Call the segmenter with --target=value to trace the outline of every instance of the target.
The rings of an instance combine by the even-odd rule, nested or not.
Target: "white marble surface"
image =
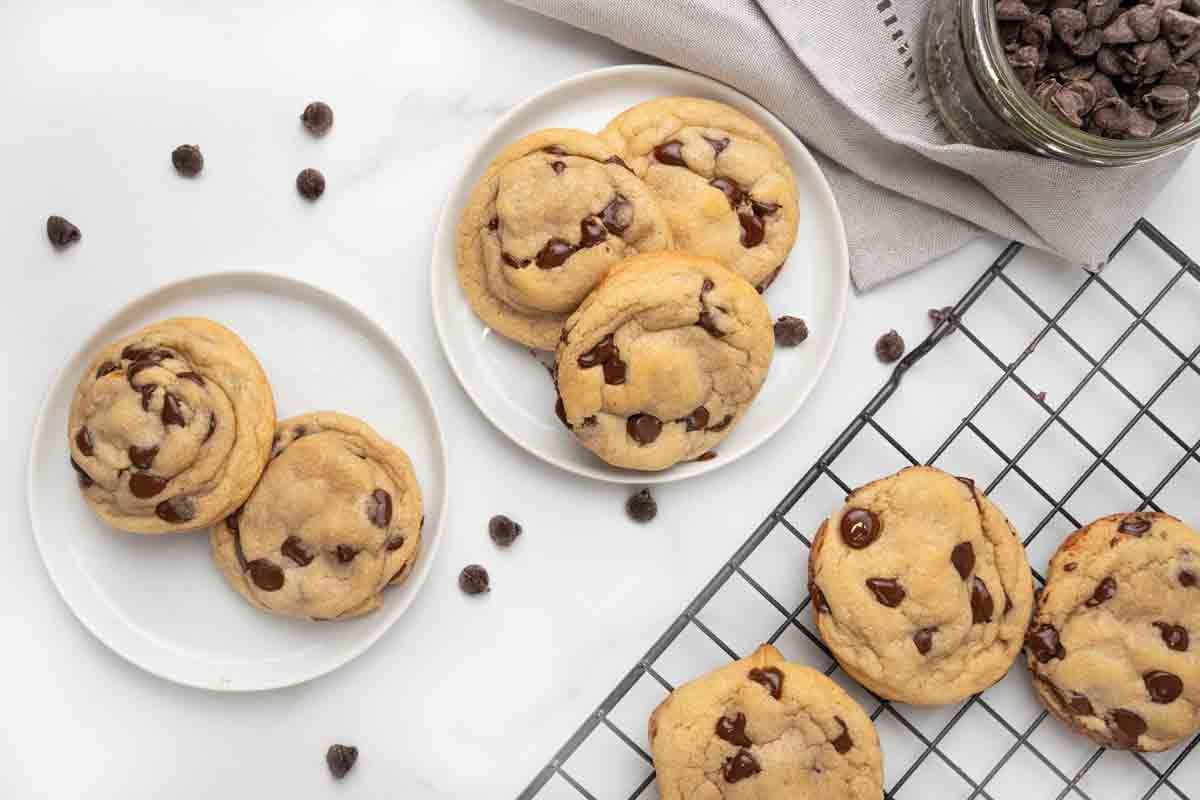
[[[852,299],[847,327],[829,373],[801,415],[757,454],[712,476],[657,490],[661,511],[655,524],[637,528],[623,516],[624,488],[570,478],[522,453],[480,418],[445,366],[432,329],[427,271],[434,217],[463,156],[506,108],[555,81],[595,67],[642,60],[636,54],[490,0],[361,4],[256,3],[59,4],[9,0],[0,11],[0,230],[5,296],[0,335],[7,389],[0,404],[8,433],[1,457],[0,519],[6,543],[0,565],[0,798],[209,798],[218,797],[505,798],[518,792],[888,375],[870,349],[881,328],[897,326],[914,343],[929,329],[924,310],[955,300],[1002,245],[986,240],[908,279]],[[229,267],[274,267],[332,289],[382,322],[416,360],[443,415],[452,457],[448,535],[423,595],[391,632],[362,658],[326,678],[282,691],[234,697],[181,688],[143,673],[111,653],[75,621],[46,576],[31,538],[24,493],[29,432],[39,403],[61,359],[122,303],[167,280]],[[1200,234],[1191,212],[1200,170],[1192,158],[1148,215],[1186,249],[1200,254]],[[333,104],[338,124],[323,142],[304,136],[295,118],[306,102],[319,96]],[[323,749],[336,739],[358,744],[363,757],[348,781],[333,786],[323,766]],[[526,532],[512,552],[498,553],[485,536],[486,518],[503,510],[520,520]],[[61,254],[46,244],[43,225],[47,213],[64,214],[83,228],[83,243]],[[187,182],[173,175],[168,153],[180,142],[200,143],[207,159],[203,177]],[[475,560],[492,568],[494,592],[469,600],[454,586],[458,569]],[[293,190],[294,174],[309,164],[324,169],[330,186],[320,202],[308,206]],[[1077,274],[1066,264],[1039,267],[1048,284],[1070,285]]]

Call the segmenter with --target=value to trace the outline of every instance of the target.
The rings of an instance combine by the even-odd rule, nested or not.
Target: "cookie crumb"
[[[312,168],[306,168],[299,173],[296,179],[296,186],[299,193],[308,200],[315,200],[324,194],[326,183],[325,178],[319,170]]]
[[[354,767],[358,756],[358,748],[354,746],[348,746],[340,744],[334,744],[329,747],[326,754],[326,763],[333,777],[340,780]]]
[[[645,523],[654,519],[657,514],[657,505],[656,501],[648,489],[644,489],[629,498],[626,505],[627,514],[636,522]]]
[[[774,333],[776,344],[783,347],[794,347],[802,343],[808,338],[809,332],[805,321],[796,317],[785,315],[779,318],[774,324]]]
[[[476,595],[490,591],[490,580],[488,572],[482,565],[472,564],[463,568],[460,573],[458,581],[460,589],[468,595]]]
[[[333,122],[333,112],[330,106],[322,101],[315,101],[308,104],[300,117],[305,128],[315,136],[323,136],[331,129]]]
[[[505,515],[495,515],[489,520],[488,529],[489,535],[493,542],[498,546],[506,548],[512,545],[522,532],[522,526]]]
[[[79,228],[61,216],[52,215],[47,218],[46,225],[46,231],[49,241],[58,248],[62,249],[80,240],[81,232]]]
[[[888,364],[896,362],[904,355],[906,348],[904,340],[897,331],[893,329],[882,335],[875,345],[875,351],[878,358],[882,363]]]
[[[204,159],[198,145],[189,145],[185,144],[177,147],[172,153],[172,163],[177,173],[181,176],[190,178],[196,176],[202,171],[204,164]]]
[[[1043,391],[1039,391],[1034,397],[1041,403],[1045,403],[1047,399],[1047,392]]]

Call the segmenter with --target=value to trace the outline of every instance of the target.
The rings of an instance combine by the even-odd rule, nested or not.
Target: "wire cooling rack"
[[[1200,514],[1200,268],[1144,219],[1121,241],[1103,273],[1057,270],[1052,262],[1013,243],[993,263],[924,342],[901,361],[883,387],[519,796],[519,800],[652,800],[658,796],[645,728],[650,712],[675,686],[752,651],[762,640],[776,644],[788,659],[823,669],[871,712],[883,743],[887,798],[1101,799],[1200,797],[1200,736],[1165,754],[1140,754],[1105,750],[1069,732],[1037,705],[1021,659],[1002,682],[954,707],[923,708],[882,701],[845,676],[815,632],[805,582],[810,534],[855,486],[919,461],[914,452],[930,452],[925,462],[978,479],[1023,532],[1032,564],[1040,568],[1067,534],[1100,515],[1127,510],[1166,510],[1195,524]]]

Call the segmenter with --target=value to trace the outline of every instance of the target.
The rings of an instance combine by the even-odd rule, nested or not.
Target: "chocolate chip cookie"
[[[474,189],[457,227],[458,280],[474,312],[498,333],[531,347],[553,351],[565,318],[574,311],[611,266],[627,256],[666,249],[673,243],[669,224],[648,188],[601,138],[582,131],[552,129],[538,132],[510,146],[496,158]]]
[[[809,557],[809,584],[819,633],[847,673],[876,694],[897,701],[929,705],[953,703],[988,688],[1005,675],[1019,652],[1034,603],[1032,575],[1022,543],[1006,517],[969,479],[956,478],[932,467],[912,467],[854,491],[844,507],[821,526]]]
[[[617,116],[601,134],[653,191],[668,216],[677,247],[717,259],[763,290],[783,266],[797,236],[799,213],[796,180],[781,147],[760,125],[732,107],[714,101],[688,97],[664,97],[641,104]]]
[[[1037,694],[1050,712],[1076,731],[1108,747],[1156,752],[1175,746],[1200,731],[1200,537],[1180,521],[1166,514],[1141,513],[1106,516],[1067,538],[1052,559],[1047,580],[1025,640],[1025,649]]]
[[[716,800],[720,798],[821,798],[825,800],[868,800],[882,798],[882,757],[878,736],[870,719],[844,690],[824,675],[806,666],[787,663],[776,648],[766,644],[749,656],[674,690],[650,717],[649,734],[661,800]]]
[[[203,318],[178,318],[156,323],[105,347],[93,357],[76,390],[67,421],[70,459],[86,502],[103,521],[119,529],[146,535],[204,528],[242,505],[260,476],[269,455],[276,416],[272,392],[259,362],[238,336],[220,324]]]
[[[419,552],[423,517],[421,492],[408,456],[360,420],[334,412],[315,412],[280,422],[269,465],[245,505],[213,528],[210,542],[216,562],[232,587],[257,607],[270,612],[322,621],[361,616],[381,606],[383,588],[405,581]]]
[[[556,354],[556,382],[560,395],[558,414],[583,445],[612,465],[639,470],[661,470],[709,451],[731,431],[746,412],[766,378],[774,347],[772,320],[764,302],[750,284],[715,261],[677,250],[634,257],[615,267],[566,324]]]

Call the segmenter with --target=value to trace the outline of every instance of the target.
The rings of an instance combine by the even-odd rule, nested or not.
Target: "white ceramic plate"
[[[152,673],[177,683],[215,690],[251,691],[292,685],[320,676],[350,661],[383,635],[409,606],[427,576],[442,535],[447,489],[446,450],[432,401],[415,368],[383,329],[352,306],[319,288],[289,278],[258,272],[226,272],[171,283],[125,306],[71,357],[50,388],[36,423],[30,457],[28,495],[35,540],[52,579],[78,619],[116,653]],[[120,532],[101,523],[84,504],[69,464],[64,427],[76,383],[91,354],[106,343],[154,321],[180,315],[208,316],[234,329],[256,353],[270,378],[280,419],[311,410],[334,409],[360,417],[410,454],[423,492],[426,515],[422,552],[407,583],[386,591],[383,609],[359,619],[317,625],[258,612],[228,586],[210,558],[207,532],[144,537]]]
[[[483,139],[448,196],[434,241],[431,286],[434,318],[446,357],[468,395],[491,422],[518,445],[546,461],[580,475],[621,483],[663,483],[703,474],[732,463],[765,442],[799,410],[826,367],[844,320],[849,287],[848,252],[840,213],[823,173],[801,141],[769,112],[739,92],[710,79],[671,67],[637,65],[600,69],[557,84],[513,109]],[[682,464],[660,473],[643,473],[609,467],[577,443],[555,416],[553,387],[542,364],[527,349],[494,333],[473,314],[457,282],[455,256],[456,225],[473,185],[499,151],[514,140],[544,127],[565,127],[599,131],[621,111],[644,100],[668,94],[707,97],[733,105],[766,127],[783,147],[797,176],[801,213],[798,241],[778,279],[765,294],[773,316],[788,314],[806,319],[812,334],[801,348],[778,350],[766,384],[745,418],[718,448],[718,458],[705,462]]]

